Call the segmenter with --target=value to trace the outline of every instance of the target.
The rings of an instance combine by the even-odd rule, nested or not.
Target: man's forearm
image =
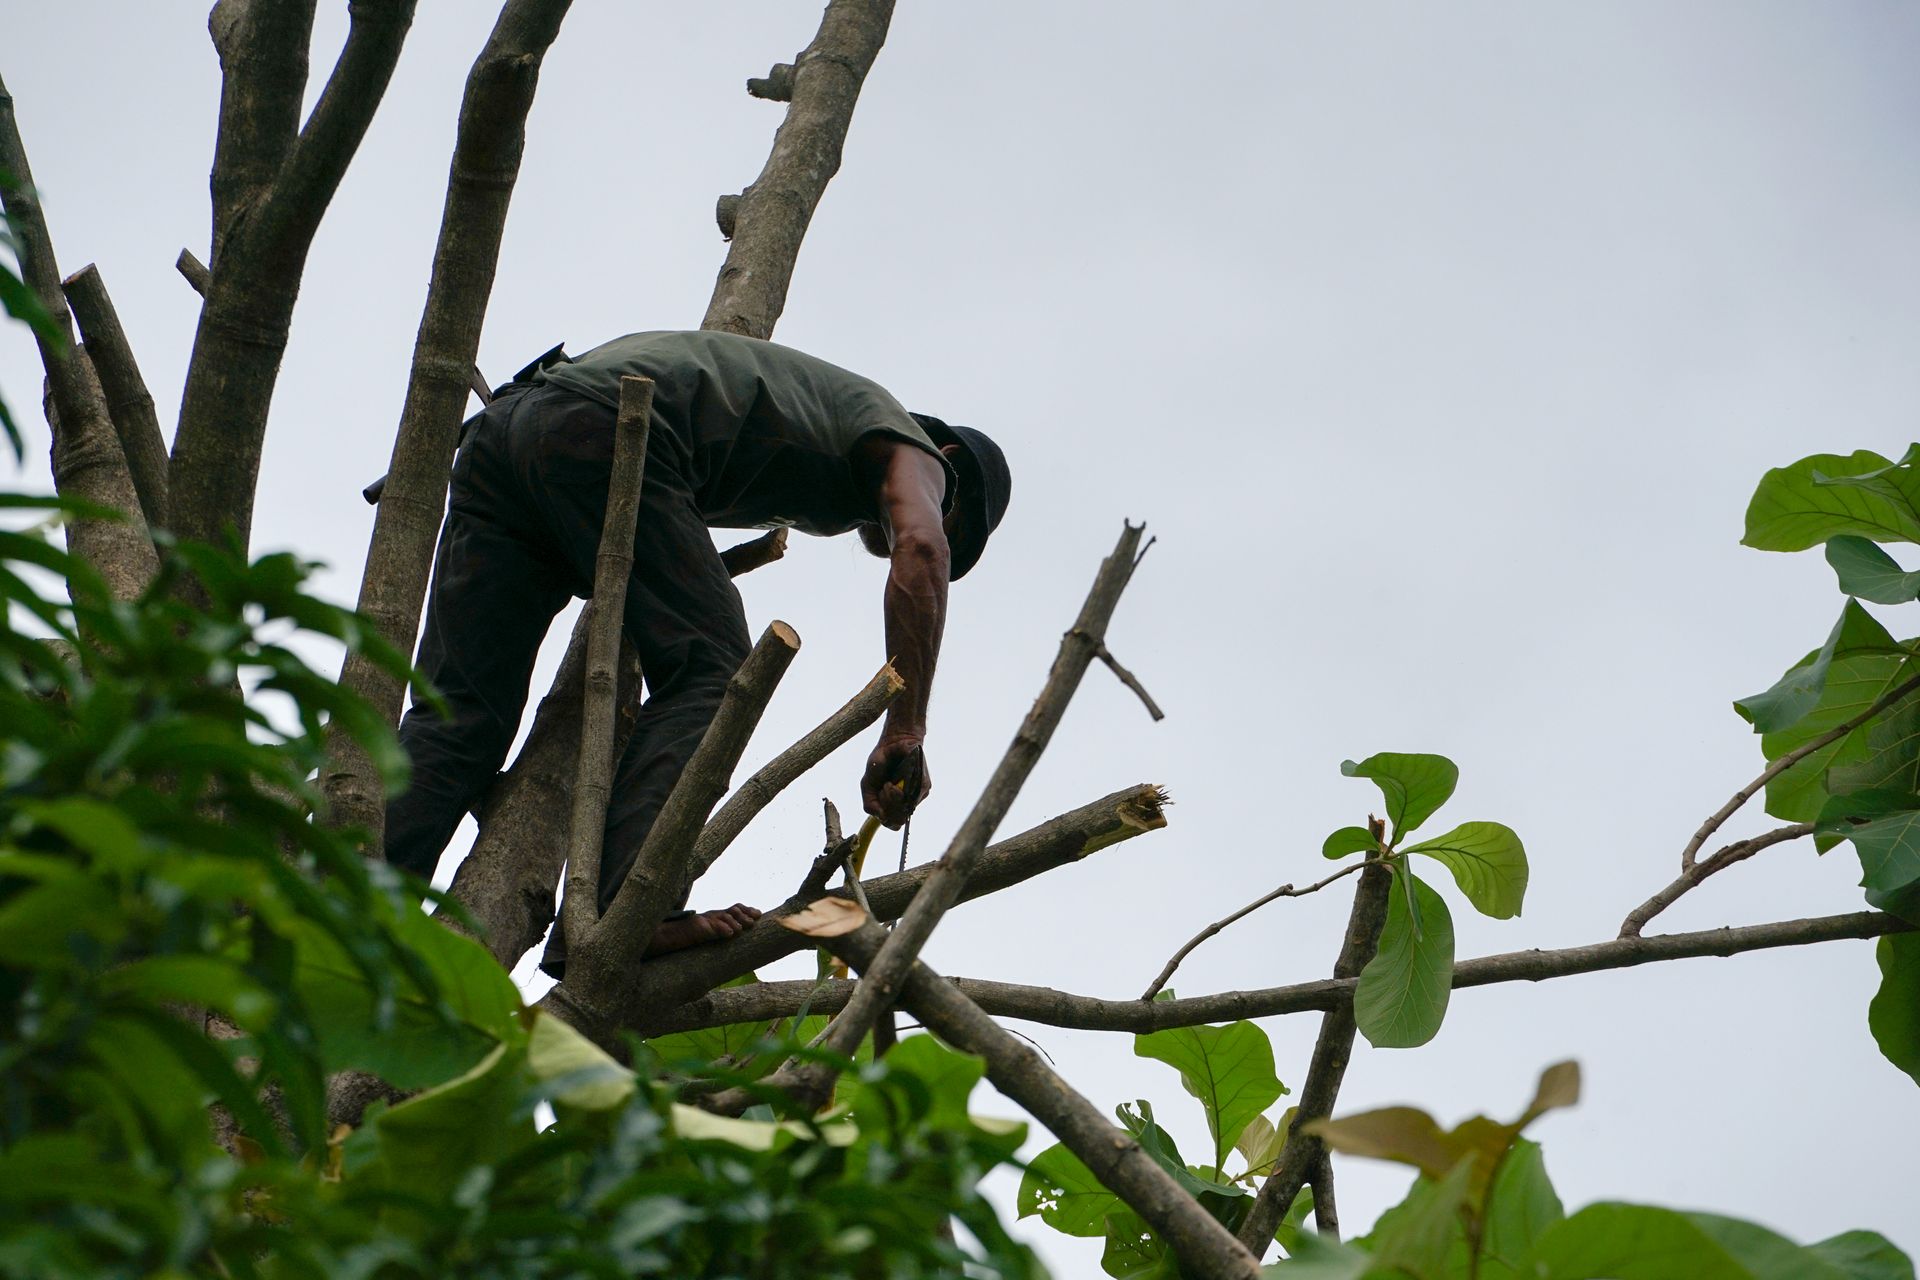
[[[935,544],[902,541],[893,548],[883,604],[887,648],[907,688],[890,706],[884,732],[887,737],[924,736],[931,687],[943,634],[948,582],[949,552],[943,541]]]

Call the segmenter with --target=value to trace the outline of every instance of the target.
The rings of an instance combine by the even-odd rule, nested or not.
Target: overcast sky
[[[1920,9],[1886,3],[1039,4],[905,0],[859,103],[844,164],[813,221],[777,338],[879,379],[910,405],[1003,440],[1015,474],[1013,509],[977,572],[955,588],[927,749],[937,788],[915,823],[915,859],[935,857],[1003,750],[1124,516],[1159,537],[1116,616],[1110,642],[1169,712],[1161,725],[1096,668],[1003,830],[1010,832],[1136,781],[1168,786],[1171,827],[955,913],[927,953],[942,971],[1133,996],[1190,933],[1282,882],[1321,875],[1320,838],[1380,805],[1338,762],[1384,750],[1445,752],[1461,765],[1460,791],[1437,820],[1499,819],[1525,838],[1534,878],[1521,920],[1484,921],[1440,877],[1465,955],[1599,941],[1673,872],[1686,837],[1762,764],[1731,706],[1823,639],[1841,602],[1818,555],[1771,556],[1738,547],[1744,505],[1762,471],[1817,451],[1900,450],[1919,433]],[[1537,1127],[1568,1208],[1610,1197],[1724,1211],[1808,1240],[1867,1226],[1920,1254],[1912,1151],[1920,1090],[1876,1054],[1865,1021],[1877,977],[1870,943],[1851,943],[1460,992],[1436,1042],[1420,1051],[1357,1051],[1340,1109],[1414,1101],[1446,1119],[1517,1112],[1546,1063],[1581,1060],[1586,1101]],[[740,87],[812,37],[813,3],[578,3],[545,67],[479,362],[496,382],[558,340],[578,350],[629,330],[697,325],[723,253],[711,207],[757,175],[781,112]],[[385,469],[430,265],[461,84],[490,24],[489,4],[423,4],[392,87],[316,241],[274,407],[254,540],[328,562],[325,593],[352,601],[373,516],[358,490]],[[170,267],[183,244],[205,257],[218,71],[198,3],[72,0],[9,12],[1,58],[65,271],[99,263],[166,419],[176,409],[198,301]],[[783,617],[806,643],[746,762],[772,755],[860,685],[879,663],[882,567],[852,543],[800,539],[785,562],[742,583],[753,628]],[[1329,971],[1350,899],[1342,889],[1270,907],[1198,950],[1174,982],[1183,995],[1317,978]],[[819,796],[854,811],[864,739],[787,793],[696,891],[696,906],[784,899],[819,846]],[[1855,858],[1789,844],[1707,884],[1654,926],[1681,930],[1859,909]],[[1022,1026],[1100,1106],[1148,1096],[1192,1153],[1202,1148],[1199,1108],[1125,1037]],[[1343,1218],[1362,1227],[1407,1184],[1393,1168],[1342,1161]],[[30,419],[41,375],[24,329],[0,329],[0,389]],[[1298,1087],[1319,1019],[1271,1020],[1281,1078]],[[1097,1248],[1023,1223],[1062,1276],[1096,1273]],[[344,32],[346,4],[323,4],[314,88]],[[46,480],[41,429],[27,483]]]

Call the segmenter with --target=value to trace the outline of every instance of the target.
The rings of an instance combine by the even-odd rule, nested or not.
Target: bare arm
[[[886,647],[907,688],[891,703],[879,742],[870,756],[862,784],[864,807],[890,827],[900,826],[931,788],[922,750],[931,686],[943,632],[951,556],[940,510],[947,477],[940,462],[922,449],[893,441],[876,441],[874,460],[879,479],[878,507],[891,561],[883,604]]]

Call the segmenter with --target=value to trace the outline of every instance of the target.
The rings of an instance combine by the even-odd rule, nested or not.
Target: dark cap
[[[914,413],[913,417],[937,446],[959,445],[951,460],[960,482],[957,503],[963,514],[962,527],[951,545],[950,580],[959,580],[977,563],[989,537],[1003,519],[1010,497],[1010,472],[1003,452],[988,436],[971,428],[951,425],[929,415]]]

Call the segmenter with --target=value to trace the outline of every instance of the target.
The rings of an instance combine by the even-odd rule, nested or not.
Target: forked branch
[[[1749,800],[1770,782],[1813,753],[1842,739],[1920,688],[1920,675],[1904,682],[1877,700],[1858,715],[1776,758],[1755,778],[1736,792],[1721,808],[1707,818],[1686,845],[1681,856],[1682,872],[1690,870],[1694,867],[1698,852],[1726,822]]]

